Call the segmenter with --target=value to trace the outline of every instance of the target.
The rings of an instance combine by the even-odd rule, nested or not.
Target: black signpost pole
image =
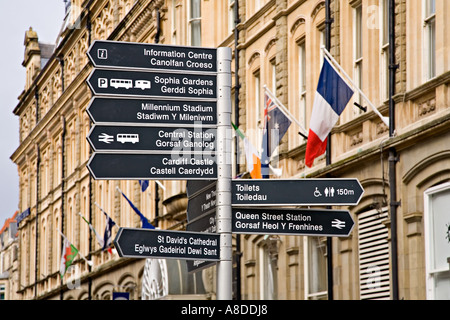
[[[327,236],[327,267],[328,289],[328,300],[334,300],[333,293],[333,267],[332,258],[333,260],[332,251],[332,238]],[[329,52],[331,48],[331,25],[333,21],[331,17],[331,13],[330,0],[325,0],[325,12],[326,36],[325,43],[326,41],[325,47]],[[326,164],[327,166],[331,164],[331,132],[328,137],[326,152]],[[327,208],[332,208],[328,206]]]

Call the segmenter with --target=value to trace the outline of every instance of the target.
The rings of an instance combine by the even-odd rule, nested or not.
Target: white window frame
[[[380,95],[381,101],[386,101],[389,97],[389,66],[390,62],[389,49],[390,44],[389,39],[389,0],[380,0],[380,10],[379,14],[381,18],[380,39],[381,56],[380,71]]]
[[[201,33],[201,19],[202,21],[201,12],[201,0],[189,0],[188,10],[188,14],[189,20],[188,18],[188,23],[189,29],[188,27],[189,32],[188,34],[189,38],[189,42],[191,46],[201,46],[202,42]],[[193,1],[198,1],[198,3],[200,7],[200,16],[196,17],[192,17],[192,5]],[[199,43],[195,43],[193,42],[194,40],[192,36],[194,29],[193,29],[197,23],[200,25],[200,31],[198,35],[198,39]]]
[[[433,222],[433,211],[431,197],[438,193],[448,191],[450,190],[450,183],[446,183],[427,189],[424,193],[424,228],[425,250],[426,285],[426,289],[427,299],[432,300],[437,299],[435,289],[437,276],[450,272],[448,264],[444,267],[440,268],[436,268],[433,266],[434,250],[433,242],[435,233]],[[445,237],[444,233],[441,237]]]
[[[277,254],[274,250],[278,251],[276,241],[278,241],[277,239],[273,239],[269,236],[266,235],[265,238],[259,247],[259,271],[260,275],[259,280],[259,287],[260,289],[259,296],[261,300],[277,300],[277,294],[278,288],[277,281],[278,273],[276,263],[271,262],[275,258],[271,255]]]
[[[318,261],[318,255],[323,253],[316,251],[312,253],[316,256],[311,256],[309,248],[312,241],[317,241],[317,245],[321,241],[320,237],[315,237],[303,236],[304,273],[304,294],[305,300],[323,300],[327,299],[328,295],[327,287],[324,291],[314,291],[312,287],[315,285],[310,282],[310,277],[313,277],[327,279],[327,272],[319,276],[320,269],[318,265],[314,265],[311,269],[310,264]],[[325,257],[324,261],[325,267],[325,271],[327,267],[326,262],[327,257]],[[322,248],[326,251],[326,245],[322,243]],[[326,252],[323,256],[327,256]],[[319,248],[319,246],[316,247]]]
[[[264,108],[261,104],[261,76],[260,69],[259,69],[253,73],[254,83],[254,96],[257,115],[256,120],[257,118],[257,126],[262,128],[263,124],[263,118]]]
[[[228,23],[229,33],[233,33],[236,26],[235,19],[235,0],[228,0]]]
[[[171,40],[172,44],[176,45],[177,43],[177,6],[176,4],[177,0],[171,0],[172,4],[172,12],[171,31]]]
[[[306,128],[306,120],[307,98],[307,84],[306,77],[307,79],[306,60],[306,44],[305,40],[298,43],[298,79],[299,86],[298,90],[299,94],[299,116],[301,124]],[[305,138],[301,138],[304,143]],[[321,62],[322,64],[323,59],[322,57]],[[322,55],[322,50],[320,50],[320,51]]]
[[[363,83],[363,7],[361,3],[353,8],[353,50],[354,78],[354,82],[362,91]],[[362,97],[359,93],[355,93],[354,101],[358,103],[358,104],[362,104]],[[352,108],[355,117],[359,115],[363,112],[358,108]]]
[[[424,81],[428,81],[436,77],[436,16],[436,5],[435,0],[423,0],[422,4],[423,20],[423,38],[424,68]],[[429,5],[434,2],[434,12],[429,12]]]

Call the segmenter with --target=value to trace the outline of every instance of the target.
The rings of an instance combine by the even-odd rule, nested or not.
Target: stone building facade
[[[89,219],[97,231],[104,231],[105,221],[100,206],[122,227],[140,227],[140,220],[116,190],[122,189],[150,221],[162,229],[183,230],[186,224],[186,183],[182,181],[152,181],[146,192],[142,192],[137,181],[94,181],[85,166],[92,152],[86,140],[91,124],[86,109],[92,96],[85,82],[92,69],[85,52],[96,39],[212,47],[227,46],[233,48],[233,95],[235,99],[233,120],[255,146],[261,146],[265,87],[269,89],[296,119],[281,142],[271,165],[282,170],[282,175],[270,178],[299,179],[325,177],[358,179],[365,191],[359,205],[336,208],[349,210],[356,224],[349,238],[332,238],[330,253],[323,237],[244,235],[235,238],[237,278],[241,288],[234,287],[234,296],[244,299],[329,299],[327,261],[331,258],[333,299],[443,299],[450,297],[450,285],[448,228],[450,216],[444,209],[450,198],[449,116],[450,50],[449,20],[450,4],[445,0],[330,0],[331,21],[326,17],[327,2],[322,0],[106,0],[90,1],[72,0],[59,40],[48,57],[49,47],[41,44],[32,29],[26,32],[24,66],[27,71],[25,88],[14,111],[20,122],[20,145],[11,157],[17,165],[20,182],[20,211],[30,210],[30,214],[18,225],[20,242],[17,298],[22,299],[111,299],[113,291],[128,291],[132,299],[149,298],[215,298],[215,267],[193,275],[186,274],[181,262],[123,259],[102,250],[78,213]],[[306,139],[298,133],[308,129],[327,36],[326,26],[330,25],[330,53],[383,116],[390,117],[390,129],[368,105],[357,91],[331,132],[329,160],[322,156],[309,169],[304,162]],[[89,265],[78,255],[72,272],[60,280],[61,238],[60,230],[93,265]],[[234,171],[245,172],[245,158],[241,143]],[[169,283],[169,270],[178,270],[185,285]],[[390,34],[388,19],[391,13],[396,20]],[[233,13],[238,8],[238,21]]]

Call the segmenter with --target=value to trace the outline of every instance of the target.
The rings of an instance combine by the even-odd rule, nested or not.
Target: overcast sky
[[[0,119],[0,228],[2,228],[6,219],[12,217],[14,212],[18,210],[19,196],[19,187],[17,166],[9,159],[19,145],[19,119],[12,113],[18,102],[18,97],[24,89],[25,79],[25,70],[22,64],[24,56],[24,36],[30,25],[36,31],[40,42],[55,43],[59,31],[64,17],[64,0],[0,0]]]

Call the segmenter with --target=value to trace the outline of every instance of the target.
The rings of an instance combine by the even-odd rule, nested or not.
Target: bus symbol
[[[135,88],[140,88],[142,90],[146,89],[150,89],[151,87],[151,85],[150,81],[146,80],[136,80],[135,84]]]
[[[110,81],[110,85],[116,89],[121,88],[123,88],[128,89],[133,87],[132,80],[126,79],[111,79]]]
[[[134,144],[139,142],[139,135],[137,134],[117,134],[117,141],[123,143],[121,144],[128,143],[132,143]]]

